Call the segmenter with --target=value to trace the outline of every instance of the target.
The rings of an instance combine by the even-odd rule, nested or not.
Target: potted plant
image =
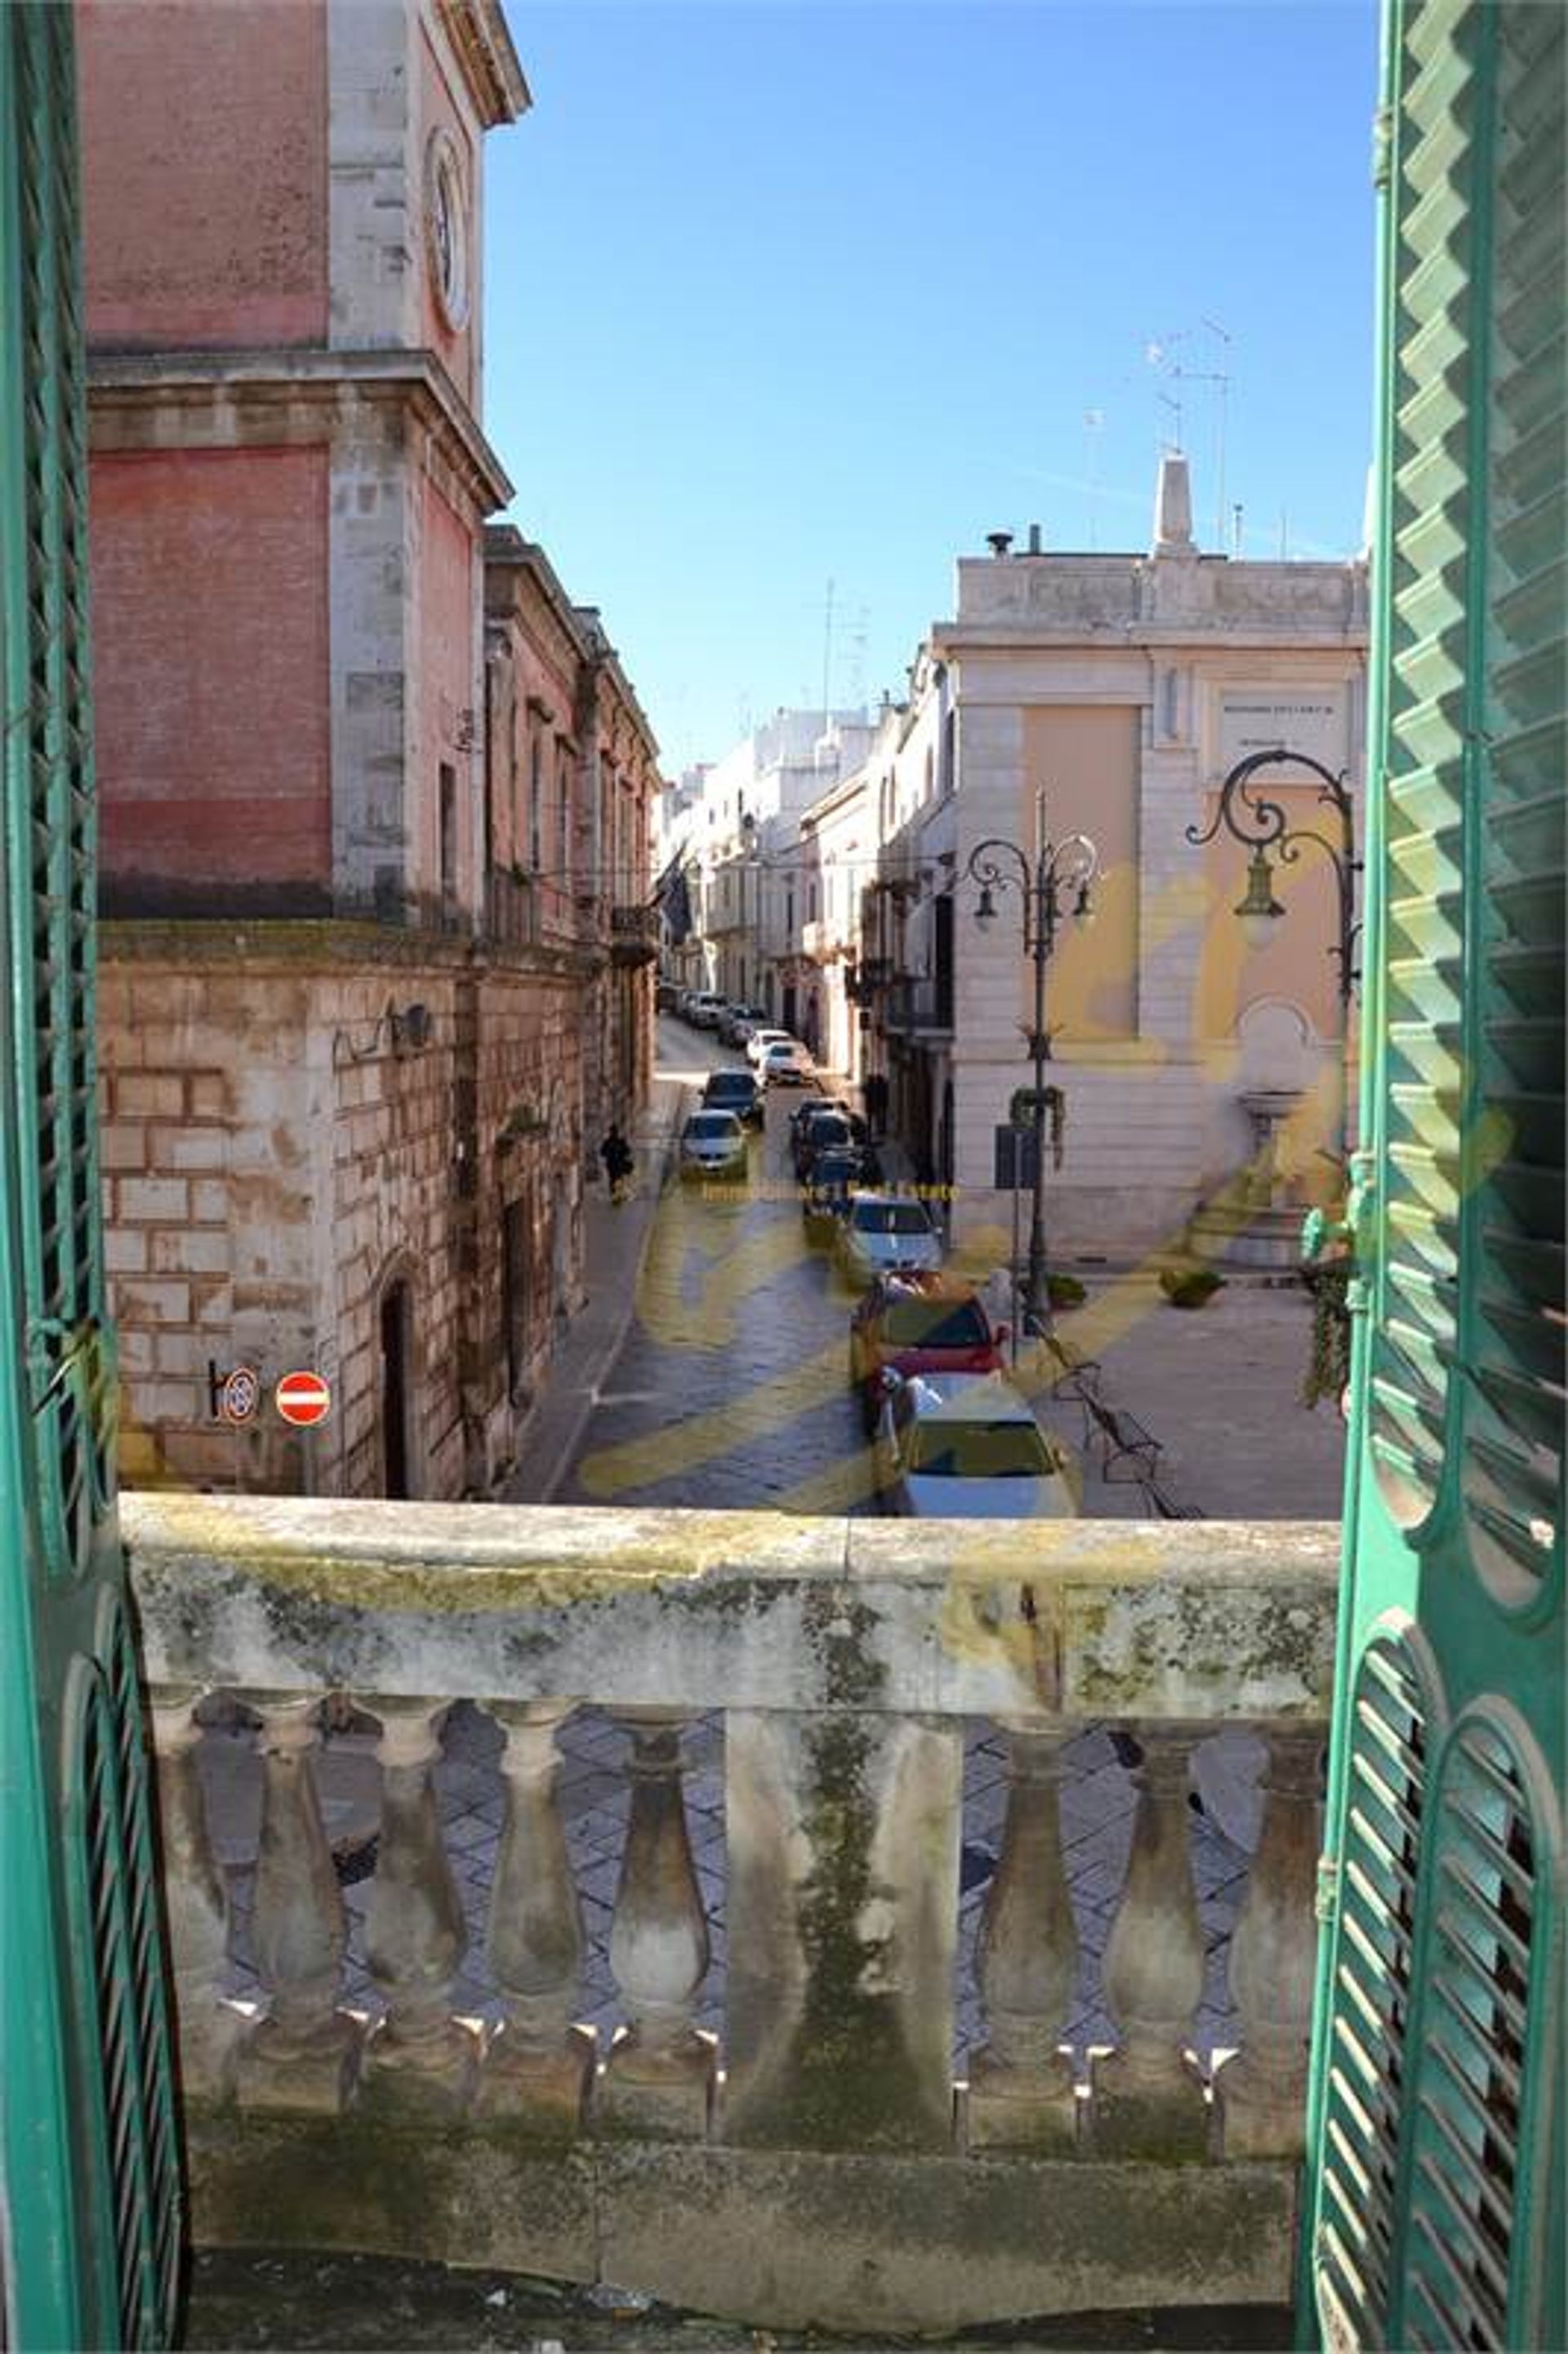
[[[1224,1279],[1211,1267],[1200,1266],[1186,1267],[1167,1267],[1161,1270],[1159,1280],[1161,1289],[1171,1306],[1187,1310],[1202,1308],[1218,1289],[1224,1288]]]

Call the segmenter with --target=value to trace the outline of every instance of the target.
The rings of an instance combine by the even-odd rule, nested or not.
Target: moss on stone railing
[[[1318,1762],[1330,1684],[1339,1532],[1319,1525],[885,1523],[743,1514],[128,1495],[122,1511],[154,1712],[196,2227],[209,2241],[368,2248],[622,2283],[755,2322],[903,2330],[1105,2306],[1281,2301],[1287,2294],[1313,1952]],[[1248,1726],[1267,1743],[1249,1890],[1229,1946],[1239,2056],[1204,2075],[1188,2054],[1209,1951],[1192,1873],[1192,1752],[1220,1726]],[[1079,1935],[1058,1798],[1065,1744],[1107,1718],[1137,1746],[1136,1797],[1112,1764],[1132,1842],[1100,1973],[1116,2048],[1068,2056],[1060,2041],[1080,1973]],[[604,2048],[578,2022],[586,1941],[556,1778],[557,1734],[584,1702],[624,1726],[628,1793],[608,1955],[620,2026]],[[483,1934],[498,2017],[457,2016],[451,1992],[469,1938],[435,1793],[443,1721],[455,1700],[477,1703],[502,1738]],[[223,1999],[228,1905],[197,1769],[203,1702],[221,1693],[255,1723],[261,1808],[250,1942],[264,2005]],[[346,1918],[315,1785],[327,1697],[379,1726],[380,1818],[364,1945],[377,2016],[344,2000]],[[966,1723],[1001,1727],[1010,1774],[973,1967],[983,2018],[955,2084],[953,2063]],[[682,1726],[723,1712],[726,1873],[705,1904],[687,1836]],[[722,2040],[694,2024],[717,1909],[725,1930]]]

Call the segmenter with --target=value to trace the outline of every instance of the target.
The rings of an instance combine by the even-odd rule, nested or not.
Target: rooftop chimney
[[[1012,547],[1012,535],[1006,531],[996,531],[987,535],[987,540],[994,557],[1001,558],[1006,557]]]
[[[1169,451],[1160,458],[1155,510],[1153,554],[1157,557],[1189,556],[1196,553],[1192,533],[1191,492],[1188,458],[1182,453]]]
[[[1028,554],[1033,557],[1038,557],[1042,552],[1042,527],[1037,522],[1029,525]]]

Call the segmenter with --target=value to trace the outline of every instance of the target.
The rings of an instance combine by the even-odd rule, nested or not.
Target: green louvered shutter
[[[0,9],[0,567],[5,753],[0,935],[0,1285],[6,1311],[0,1386],[0,2257],[5,2344],[24,2349],[165,2346],[171,2339],[180,2247],[177,2151],[147,1762],[113,1504],[113,1374],[104,1315],[99,1219],[93,1016],[94,845],[87,607],[85,399],[77,225],[74,74],[69,9],[34,3]]]
[[[1375,551],[1364,1128],[1351,1213],[1360,1277],[1347,1567],[1326,1838],[1325,1934],[1314,2054],[1302,2338],[1333,2347],[1555,2349],[1566,2344],[1562,2243],[1564,1276],[1563,1091],[1565,695],[1564,13],[1521,0],[1391,0],[1386,9],[1378,533]]]

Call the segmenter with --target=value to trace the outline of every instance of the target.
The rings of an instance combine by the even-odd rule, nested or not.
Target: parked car
[[[779,1084],[804,1086],[813,1083],[816,1076],[815,1064],[809,1049],[798,1040],[772,1040],[765,1048],[758,1063],[759,1076],[765,1087]]]
[[[974,1286],[943,1274],[910,1272],[876,1278],[853,1313],[850,1325],[849,1379],[860,1393],[867,1430],[875,1427],[883,1395],[882,1373],[890,1371],[906,1380],[917,1373],[992,1373],[1005,1369],[1001,1347],[1008,1336],[1008,1326],[994,1327]]]
[[[818,1241],[832,1235],[848,1211],[850,1201],[862,1175],[860,1152],[853,1148],[820,1151],[800,1188],[801,1211],[808,1239]]]
[[[679,1162],[682,1177],[745,1178],[747,1172],[747,1136],[740,1119],[730,1109],[703,1109],[693,1114],[685,1122],[680,1140]]]
[[[759,1025],[754,1029],[745,1043],[745,1050],[748,1062],[754,1066],[759,1067],[764,1052],[768,1044],[779,1042],[792,1043],[789,1032]]]
[[[716,1026],[721,1043],[732,1046],[740,1046],[752,1027],[765,1022],[767,1017],[763,1009],[736,1002],[726,1007]]]
[[[736,1022],[735,1044],[743,1050],[758,1029],[770,1026],[770,1019],[767,1012],[758,1009],[753,1009]]]
[[[842,1097],[829,1097],[819,1092],[805,1094],[791,1109],[789,1122],[791,1146],[800,1125],[820,1111],[832,1110],[849,1122],[856,1144],[863,1149],[870,1140],[870,1130],[864,1119]]]
[[[850,1283],[863,1287],[880,1274],[906,1267],[934,1271],[941,1267],[942,1239],[925,1204],[911,1196],[867,1190],[855,1193],[836,1240],[840,1269]]]
[[[884,1394],[876,1431],[876,1479],[884,1511],[903,1516],[1023,1520],[1075,1517],[1080,1506],[1081,1473],[1066,1446],[1041,1428],[1026,1399],[996,1374],[916,1374],[906,1381],[889,1370],[880,1376]]]
[[[676,1009],[680,993],[675,983],[667,980],[659,980],[655,986],[655,1002],[656,1012],[671,1012]]]
[[[731,1068],[715,1071],[709,1075],[704,1087],[702,1100],[704,1108],[731,1111],[747,1126],[761,1129],[765,1124],[765,1097],[755,1075],[747,1070]]]
[[[859,1172],[858,1182],[862,1187],[878,1187],[883,1182],[883,1165],[874,1147],[871,1144],[864,1121],[834,1104],[819,1104],[802,1122],[790,1121],[790,1150],[797,1177],[809,1178],[820,1155],[825,1150],[849,1150],[856,1156]]]
[[[695,1027],[705,1029],[715,1029],[726,1002],[719,993],[711,991],[694,991],[690,1001],[685,1018]]]
[[[834,1107],[828,1103],[812,1111],[803,1121],[791,1122],[790,1138],[791,1159],[797,1177],[808,1177],[813,1159],[820,1151],[830,1149],[853,1150],[857,1142],[849,1119]]]

